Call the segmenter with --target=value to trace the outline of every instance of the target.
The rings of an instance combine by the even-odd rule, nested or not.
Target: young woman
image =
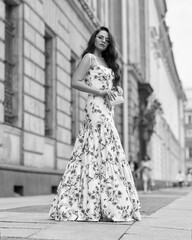
[[[54,199],[49,213],[50,217],[56,220],[63,221],[98,221],[102,220],[111,221],[125,221],[142,220],[139,212],[140,204],[129,165],[124,153],[113,119],[114,111],[113,106],[111,106],[110,101],[114,96],[114,87],[122,96],[123,90],[118,85],[120,80],[119,69],[117,62],[117,55],[114,40],[109,30],[105,27],[101,27],[93,33],[88,43],[87,49],[83,52],[81,61],[72,79],[72,86],[81,91],[89,93],[85,109],[85,117],[83,125],[77,137],[73,151],[67,167],[58,187],[57,194]]]

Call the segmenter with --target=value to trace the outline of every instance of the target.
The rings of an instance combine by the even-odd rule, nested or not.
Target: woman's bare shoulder
[[[83,57],[81,61],[84,63],[82,64],[87,64],[91,67],[93,64],[94,66],[95,56],[91,53],[86,53]]]

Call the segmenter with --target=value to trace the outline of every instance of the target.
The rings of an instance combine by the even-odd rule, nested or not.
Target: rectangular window
[[[71,144],[74,145],[79,129],[79,96],[79,91],[71,87],[71,127],[72,131],[71,138]],[[77,56],[76,58],[74,54],[72,54],[71,63],[71,79],[72,77],[77,65]]]
[[[186,147],[186,159],[192,158],[192,147]]]
[[[146,9],[145,11],[146,7],[145,4],[147,3],[144,1],[139,1],[139,8],[140,28],[140,56],[141,70],[144,77],[145,77],[146,63]]]
[[[185,113],[184,120],[185,124],[187,124],[187,117]]]
[[[192,147],[190,147],[189,150],[189,158],[192,158]]]
[[[185,156],[187,160],[189,157],[189,152],[187,147],[186,146],[185,151],[186,156]]]
[[[8,1],[4,1],[5,5],[5,48],[5,57],[4,61],[5,67],[4,95],[4,122],[9,125],[21,127],[22,125],[22,105],[23,99],[22,95],[23,87],[23,22],[19,20],[23,18],[23,4],[18,0],[10,0]]]
[[[188,138],[192,138],[192,129],[186,129],[186,137]]]
[[[49,137],[53,137],[54,136],[54,132],[55,126],[54,128],[55,122],[55,106],[54,108],[55,102],[55,52],[55,41],[54,34],[50,29],[46,28],[45,35],[45,85],[45,136]]]
[[[14,35],[14,26],[12,16],[12,6],[7,4],[5,4],[5,92],[4,109],[5,123],[12,124],[14,116],[13,115],[13,66],[14,68],[13,59],[13,41],[15,36]]]
[[[192,122],[192,116],[189,115],[188,118],[188,123],[191,124]]]

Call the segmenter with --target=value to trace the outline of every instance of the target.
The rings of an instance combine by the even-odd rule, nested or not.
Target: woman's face
[[[95,48],[96,48],[101,51],[105,51],[107,48],[109,44],[109,36],[108,32],[107,32],[103,30],[102,30],[96,35],[95,40]]]

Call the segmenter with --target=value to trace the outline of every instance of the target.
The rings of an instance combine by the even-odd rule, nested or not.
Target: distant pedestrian
[[[176,178],[177,181],[180,188],[182,188],[184,181],[184,176],[181,170],[180,170],[177,175]]]
[[[150,190],[151,182],[150,184],[151,178],[151,169],[152,171],[151,165],[151,161],[149,157],[147,156],[146,155],[144,159],[141,163],[142,167],[142,177],[143,185],[144,193],[148,193],[151,189]]]
[[[139,209],[140,205],[131,170],[122,147],[119,136],[114,123],[114,108],[111,102],[115,96],[122,96],[124,90],[119,86],[120,74],[114,39],[109,30],[105,27],[101,27],[94,32],[91,37],[85,50],[82,55],[82,59],[73,76],[72,81],[72,85],[75,89],[88,93],[85,111],[85,118],[81,129],[77,137],[73,151],[63,176],[58,187],[57,194],[54,199],[49,213],[50,217],[56,220],[63,221],[126,221],[141,220]]]
[[[191,186],[192,182],[192,174],[189,172],[187,175],[187,185],[190,186]]]
[[[133,174],[135,170],[135,166],[132,155],[129,155],[129,164],[132,174]]]

